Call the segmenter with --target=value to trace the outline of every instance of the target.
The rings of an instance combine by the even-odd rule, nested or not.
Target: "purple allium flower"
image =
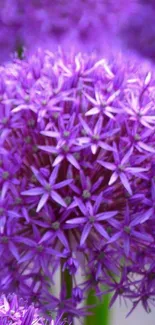
[[[155,294],[154,290],[155,226],[154,192],[155,140],[154,95],[155,91],[154,70],[146,70],[146,66],[135,60],[118,55],[115,59],[108,61],[104,58],[98,60],[94,55],[88,56],[81,53],[66,55],[61,51],[56,53],[39,51],[27,60],[16,60],[1,67],[0,108],[0,246],[0,290],[6,294],[14,292],[39,308],[49,319],[54,310],[59,318],[67,315],[70,322],[74,316],[79,318],[88,313],[87,308],[80,305],[92,287],[98,296],[103,294],[103,285],[108,287],[107,291],[115,293],[111,305],[117,296],[132,300],[133,308],[141,301],[147,312]]]
[[[118,2],[114,0],[101,0],[95,1],[91,0],[83,1],[71,0],[73,1],[49,0],[37,0],[39,1],[30,0],[29,2],[12,0],[1,0],[0,25],[0,30],[1,60],[7,60],[10,56],[11,53],[18,50],[20,56],[22,48],[25,47],[30,54],[39,47],[43,47],[47,49],[53,49],[60,45],[67,49],[73,46],[73,47],[81,50],[82,48],[88,51],[97,50],[106,52],[114,42],[114,37],[121,24],[132,11],[135,5],[136,0],[130,0],[127,7],[125,0],[121,0]]]
[[[17,325],[15,324],[22,325],[34,325],[32,324],[39,325],[43,325],[47,324],[46,320],[40,316],[39,315],[38,310],[32,305],[28,306],[21,297],[19,300],[16,295],[12,294],[7,296],[3,295],[0,298],[0,325]],[[53,321],[53,320],[48,324],[51,325],[63,325],[68,324],[64,321],[58,320]]]

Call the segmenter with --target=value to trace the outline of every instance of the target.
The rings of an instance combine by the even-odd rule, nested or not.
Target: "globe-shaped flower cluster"
[[[107,292],[114,292],[110,305],[120,296],[133,302],[133,309],[141,301],[145,309],[149,311],[149,303],[155,299],[154,283],[155,279],[155,206],[154,202],[155,196],[155,95],[154,72],[146,71],[144,66],[138,61],[123,60],[121,56],[108,61],[103,58],[98,61],[96,57],[79,54],[66,55],[60,51],[56,53],[39,51],[28,60],[9,63],[0,68],[0,243],[0,291],[6,293],[13,292],[39,307],[45,312],[57,311],[59,315],[66,314],[79,317],[86,313],[86,308],[79,305],[92,287],[99,296]],[[61,273],[60,290],[59,295],[54,291],[55,276]],[[104,284],[108,289],[103,290]]]

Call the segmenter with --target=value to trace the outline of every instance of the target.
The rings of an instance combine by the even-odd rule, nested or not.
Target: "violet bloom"
[[[0,252],[0,290],[6,294],[14,292],[39,308],[50,321],[52,312],[56,312],[58,317],[68,317],[68,321],[72,321],[74,317],[80,318],[88,313],[87,307],[80,307],[91,287],[98,295],[103,294],[101,285],[108,285],[108,290],[125,299],[130,299],[134,306],[141,301],[146,311],[154,293],[154,277],[155,267],[151,264],[155,257],[155,236],[154,177],[155,133],[154,103],[155,99],[154,71],[145,71],[146,67],[137,60],[133,61],[133,57],[124,58],[119,55],[112,60],[98,59],[93,55],[72,54],[67,56],[60,49],[57,53],[40,51],[24,61],[16,60],[1,67],[0,98]],[[55,292],[55,278],[61,269],[60,292]],[[116,280],[119,276],[121,280],[120,285]],[[145,287],[145,298],[143,293]]]

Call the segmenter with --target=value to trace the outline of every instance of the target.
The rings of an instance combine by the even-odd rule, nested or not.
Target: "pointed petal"
[[[35,167],[31,166],[31,169],[36,178],[42,186],[45,186],[46,184],[46,180],[45,179],[41,174]]]
[[[38,146],[38,148],[48,153],[57,153],[57,149],[53,146],[48,146],[44,145],[46,146]]]
[[[94,128],[94,134],[96,135],[100,134],[101,130],[102,130],[103,118],[104,117],[100,116],[96,123],[95,127]]]
[[[140,141],[138,143],[139,147],[145,150],[146,151],[153,153],[155,153],[155,149],[148,145]]]
[[[80,170],[80,165],[79,164],[72,154],[67,154],[67,156],[66,156],[68,161],[77,169]]]
[[[37,207],[36,212],[39,212],[43,207],[46,203],[49,197],[49,193],[44,193],[46,194],[43,194],[39,202]]]
[[[108,244],[112,243],[116,241],[121,237],[122,237],[122,231],[120,231],[116,233],[108,240]]]
[[[69,244],[67,239],[65,235],[61,229],[59,229],[57,233],[57,235],[61,243],[68,249],[69,249]]]
[[[108,240],[110,239],[108,238],[110,238],[108,234],[103,227],[104,226],[102,226],[98,223],[96,223],[98,222],[94,223],[94,227],[98,233],[100,233],[102,237],[103,237]]]
[[[58,165],[64,158],[64,156],[60,154],[60,155],[57,156],[54,161],[52,165],[54,167]]]
[[[142,240],[140,241],[153,242],[154,241],[153,237],[151,235],[142,233],[137,231],[133,230],[131,234],[133,235],[131,236],[133,236],[137,239]]]
[[[17,218],[21,217],[21,215],[15,211],[11,210],[8,211],[8,216],[11,218]]]
[[[1,196],[0,194],[2,201],[4,199],[6,194],[7,194],[9,187],[9,182],[5,182],[2,187],[1,192]]]
[[[127,257],[129,256],[130,248],[130,238],[127,234],[124,239],[124,251]]]
[[[68,207],[67,206],[65,202],[59,194],[53,190],[52,189],[51,195],[52,199],[56,202],[64,207]]]
[[[40,241],[39,240],[39,244],[43,243],[43,242],[47,241],[52,238],[53,234],[53,232],[51,231],[47,231],[42,237]]]
[[[68,185],[72,183],[73,180],[72,179],[68,179],[68,180],[63,181],[54,185],[53,188],[54,189],[59,189]]]
[[[85,206],[82,201],[83,200],[78,199],[80,198],[75,197],[75,199],[74,199],[77,204],[77,205],[83,214],[83,215],[87,215],[87,210]]]
[[[109,308],[111,308],[116,300],[118,296],[118,292],[116,291],[113,295],[111,299],[109,304]]]
[[[113,163],[105,162],[100,160],[96,161],[101,165],[107,169],[112,170],[110,171],[114,171],[116,168],[116,167]]]
[[[109,151],[114,151],[114,148],[109,145],[106,143],[102,141],[99,141],[99,146],[103,149]]]
[[[95,155],[97,151],[98,146],[96,144],[92,144],[91,147],[92,154],[94,154]]]
[[[51,174],[49,180],[49,182],[52,186],[55,182],[58,174],[59,168],[60,166],[57,165],[53,170]]]
[[[80,241],[80,245],[82,246],[85,242],[91,230],[92,226],[91,224],[87,223],[84,227],[84,229],[83,229]]]
[[[135,167],[127,167],[126,170],[127,171],[134,174],[135,173],[140,173],[145,171],[149,171],[148,170],[147,168]]]
[[[126,189],[131,196],[132,194],[132,190],[130,186],[129,182],[125,174],[126,173],[120,173],[120,175],[119,176],[123,185]]]
[[[28,196],[33,196],[40,195],[44,193],[44,189],[41,187],[36,187],[31,189],[21,192],[23,193],[20,194]]]
[[[143,214],[142,212],[139,216],[132,220],[132,222],[130,224],[131,227],[135,226],[139,224],[141,224],[148,220],[153,214],[153,208],[150,208],[148,211]]]
[[[59,132],[53,131],[41,131],[40,133],[43,135],[50,137],[58,138],[60,136]]]
[[[98,104],[97,103],[97,101],[85,92],[84,93],[85,97],[94,105]]]
[[[92,136],[92,132],[89,126],[81,116],[79,116],[79,119],[83,128],[88,135]]]
[[[97,107],[93,107],[93,108],[86,112],[85,115],[85,116],[89,116],[98,114],[100,111],[101,110]]]
[[[18,251],[16,247],[12,241],[10,241],[9,244],[9,248],[12,254],[16,259],[18,261],[20,257]]]
[[[34,259],[34,251],[29,251],[25,254],[24,255],[24,256],[19,259],[18,262],[19,264],[27,261],[30,260]]]
[[[105,212],[97,214],[96,216],[98,221],[106,220],[117,215],[118,211],[108,211],[110,212]]]
[[[133,147],[131,147],[127,153],[125,155],[121,161],[121,165],[123,165],[129,161],[129,159],[133,152]]]
[[[112,185],[114,183],[116,183],[114,182],[118,179],[118,175],[117,172],[115,172],[111,175],[108,185]]]
[[[85,223],[86,222],[86,218],[84,217],[79,217],[77,218],[71,219],[66,221],[67,224],[73,224],[77,225],[78,224]]]

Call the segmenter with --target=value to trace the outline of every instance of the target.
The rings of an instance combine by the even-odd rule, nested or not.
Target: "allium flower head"
[[[130,298],[134,307],[141,301],[145,309],[149,311],[149,301],[153,301],[155,293],[154,286],[155,230],[154,222],[155,156],[154,71],[147,71],[140,62],[120,57],[108,61],[103,58],[99,61],[94,55],[88,56],[80,53],[67,55],[60,51],[56,53],[39,51],[28,60],[18,60],[1,67],[0,110],[1,114],[0,125],[0,252],[0,290],[5,293],[14,292],[39,308],[48,316],[53,311],[57,312],[58,316],[67,314],[72,322],[73,316],[80,317],[86,314],[87,309],[79,305],[93,287],[97,294],[102,294],[102,284],[109,286],[107,290],[114,293],[110,306],[117,297]],[[60,288],[59,294],[55,292],[55,277],[61,271]]]

